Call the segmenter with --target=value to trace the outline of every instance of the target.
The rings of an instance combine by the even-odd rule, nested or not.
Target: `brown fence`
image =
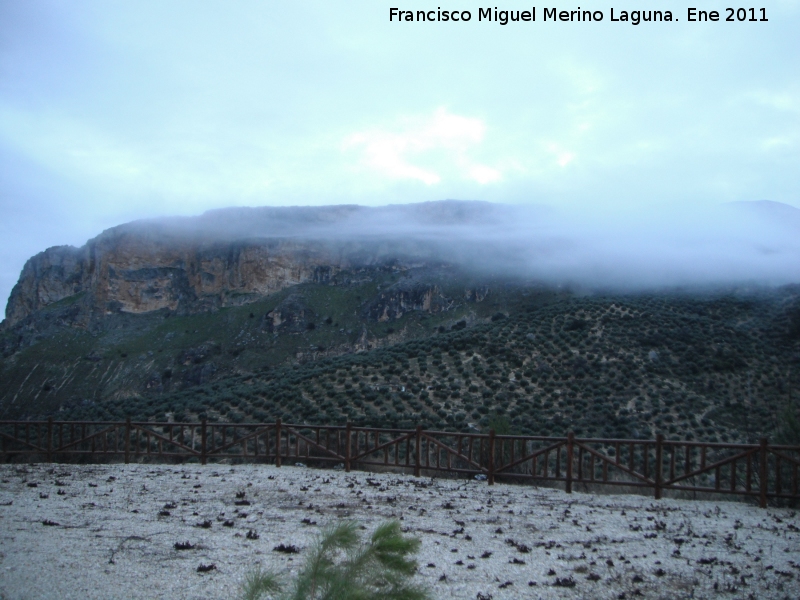
[[[771,445],[763,438],[759,444],[732,444],[666,440],[660,435],[654,440],[576,438],[572,433],[565,437],[520,436],[436,431],[369,428],[347,426],[321,426],[275,423],[227,423],[79,422],[47,421],[0,421],[0,458],[5,462],[20,460],[97,462],[111,460],[164,462],[192,459],[204,464],[209,460],[230,459],[247,462],[336,464],[345,469],[387,467],[413,470],[414,474],[444,472],[485,478],[491,486],[495,479],[540,482],[563,482],[568,494],[577,483],[588,487],[600,484],[650,489],[657,500],[665,490],[736,495],[757,498],[763,508],[769,499],[800,500],[798,489],[800,447]]]

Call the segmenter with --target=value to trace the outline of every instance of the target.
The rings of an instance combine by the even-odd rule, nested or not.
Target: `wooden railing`
[[[653,440],[575,438],[572,433],[565,437],[520,436],[436,431],[389,429],[361,427],[274,423],[212,423],[94,422],[0,421],[0,459],[5,462],[22,460],[56,462],[79,461],[169,461],[193,459],[203,464],[212,459],[272,463],[335,464],[348,471],[354,468],[388,467],[411,470],[416,474],[442,472],[485,478],[491,486],[498,477],[503,480],[563,482],[568,494],[576,486],[608,485],[650,489],[657,500],[667,490],[753,497],[765,508],[769,499],[800,499],[797,474],[800,467],[800,446],[770,445],[765,438],[758,444],[734,444],[665,440],[660,434]]]

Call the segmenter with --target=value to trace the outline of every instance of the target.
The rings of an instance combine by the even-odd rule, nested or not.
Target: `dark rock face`
[[[446,256],[436,228],[484,222],[495,209],[487,203],[447,201],[443,202],[371,208],[353,206],[232,209],[212,211],[195,218],[135,222],[109,229],[80,248],[64,246],[50,248],[28,260],[8,301],[3,329],[14,327],[42,309],[65,301],[75,306],[69,322],[83,324],[112,313],[145,313],[164,309],[187,314],[246,304],[305,281],[333,285],[341,271],[392,265],[411,269]],[[436,289],[397,289],[376,317],[389,319],[408,310],[441,311],[449,302]],[[468,300],[479,300],[482,292],[476,289]]]
[[[265,315],[263,329],[272,333],[282,332],[299,333],[315,327],[314,314],[306,305],[304,297],[300,294],[293,294],[289,295],[279,303],[277,307]]]
[[[436,313],[448,310],[453,305],[453,301],[442,294],[438,285],[411,280],[399,282],[382,291],[374,301],[368,306],[367,315],[370,320],[385,321],[399,318],[409,311],[423,311],[431,313]]]
[[[215,344],[207,343],[194,348],[190,348],[183,351],[180,355],[177,362],[186,366],[194,364],[200,364],[210,357],[221,353],[221,348]]]
[[[183,380],[184,387],[199,385],[206,383],[212,380],[217,371],[217,365],[213,362],[209,362],[207,363],[195,366],[184,373]]]
[[[465,299],[469,302],[481,302],[488,296],[490,292],[490,288],[487,286],[478,286],[466,289],[464,295]]]

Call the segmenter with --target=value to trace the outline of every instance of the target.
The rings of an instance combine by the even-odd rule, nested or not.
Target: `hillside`
[[[120,313],[105,315],[85,326],[72,320],[79,299],[68,298],[37,312],[34,319],[0,334],[4,354],[0,364],[0,418],[24,418],[49,414],[82,405],[103,407],[112,400],[130,408],[140,401],[184,390],[193,393],[197,386],[233,376],[243,376],[287,364],[297,364],[364,351],[430,335],[461,320],[472,323],[487,319],[510,301],[500,288],[490,293],[489,282],[478,283],[450,268],[402,270],[394,265],[343,272],[324,283],[301,283],[243,306],[234,306],[196,314],[180,314],[166,309],[140,314]]]
[[[571,429],[582,436],[651,437],[658,431],[670,437],[724,441],[751,440],[774,434],[797,386],[800,361],[800,293],[791,288],[764,295],[736,296],[657,295],[581,296],[522,288],[495,293],[496,298],[435,315],[411,313],[396,321],[365,325],[365,346],[352,339],[356,351],[328,357],[322,348],[341,335],[333,323],[273,337],[265,344],[259,341],[264,321],[239,308],[201,317],[173,318],[91,360],[77,359],[90,374],[80,377],[90,386],[91,374],[142,370],[153,375],[136,395],[109,396],[60,404],[58,418],[91,419],[193,419],[269,421],[279,417],[292,422],[343,422],[348,419],[360,425],[470,429],[492,425],[522,434],[560,435]],[[210,372],[210,381],[179,385]]]
[[[501,218],[508,220],[509,208],[484,203],[450,201],[371,208],[352,206],[239,208],[211,211],[200,216],[132,222],[108,229],[79,248],[68,246],[52,247],[28,260],[11,294],[0,329],[38,326],[38,313],[59,303],[70,305],[70,311],[60,313],[61,319],[82,327],[92,327],[97,321],[114,314],[145,314],[164,309],[179,315],[204,313],[222,308],[248,304],[292,286],[304,283],[342,282],[364,270],[385,268],[408,269],[422,265],[453,264],[496,252],[491,244],[459,250],[452,242],[467,227],[486,227]]]
[[[53,248],[29,260],[12,295],[0,335],[0,419],[58,418],[67,419],[188,419],[344,422],[382,426],[484,429],[491,424],[506,431],[556,435],[571,429],[584,436],[652,437],[654,433],[711,440],[751,440],[796,427],[796,392],[800,376],[800,289],[795,285],[713,285],[643,291],[559,284],[512,268],[514,247],[486,240],[509,224],[510,209],[479,203],[448,202],[374,209],[347,207],[227,210],[195,218],[127,224],[103,233],[82,248]],[[747,205],[734,207],[749,214],[775,206]],[[788,249],[779,260],[790,264]]]

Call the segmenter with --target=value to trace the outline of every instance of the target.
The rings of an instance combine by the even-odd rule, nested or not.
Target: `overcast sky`
[[[543,23],[539,4],[536,23],[478,22],[479,3],[348,1],[237,2],[0,0],[0,307],[28,257],[54,244],[80,245],[107,227],[141,217],[194,214],[223,206],[352,203],[378,205],[453,198],[550,205],[565,211],[630,215],[714,205],[729,201],[769,199],[800,207],[800,0],[763,0],[768,22],[725,22],[724,3],[697,2],[697,8],[722,10],[719,23],[687,23],[687,2],[636,2],[673,11],[678,23],[611,23],[611,3],[585,2],[605,14],[602,23]],[[471,10],[470,23],[389,23],[389,7],[409,9]],[[532,5],[514,2],[497,7],[524,10]]]

